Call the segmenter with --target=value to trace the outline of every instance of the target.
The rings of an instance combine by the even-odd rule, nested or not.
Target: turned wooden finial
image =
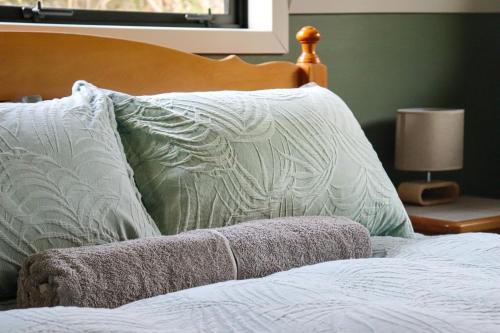
[[[316,54],[316,45],[320,38],[320,34],[315,27],[311,26],[305,26],[298,31],[296,35],[296,39],[301,43],[302,53],[298,59],[296,63],[305,63],[316,64],[321,63],[319,58]]]

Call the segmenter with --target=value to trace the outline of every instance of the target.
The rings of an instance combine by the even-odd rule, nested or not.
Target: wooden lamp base
[[[456,182],[448,181],[432,181],[428,182],[424,181],[415,181],[413,182],[404,182],[399,185],[397,190],[399,196],[403,202],[424,206],[434,205],[453,202],[456,201],[459,195],[459,186]]]

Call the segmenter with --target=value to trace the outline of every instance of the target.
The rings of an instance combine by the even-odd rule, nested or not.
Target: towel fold
[[[136,300],[198,286],[229,280],[236,278],[236,268],[233,256],[226,239],[222,236],[209,230],[197,230],[177,235],[147,238],[101,245],[49,250],[33,255],[26,260],[20,272],[17,297],[18,307],[34,307],[62,305],[67,306],[98,307],[113,308]]]
[[[371,244],[368,230],[361,225],[341,217],[295,217],[253,221],[219,229],[191,231],[177,235],[141,239],[95,246],[49,250],[33,255],[26,260],[20,272],[18,283],[18,307],[54,306],[58,305],[113,308],[136,300],[198,286],[229,280],[261,277],[272,273],[297,267],[326,261],[366,257],[371,256]]]
[[[276,272],[327,261],[346,259],[362,258],[371,256],[371,243],[369,231],[360,224],[343,217],[305,216],[307,217],[296,217],[280,218],[269,220],[256,220],[218,229],[216,230],[227,238],[237,263],[238,279],[256,278],[265,276]]]

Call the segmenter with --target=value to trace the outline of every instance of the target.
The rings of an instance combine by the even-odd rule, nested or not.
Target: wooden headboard
[[[327,69],[319,60],[315,52],[316,44],[320,38],[319,32],[313,27],[308,26],[301,29],[296,36],[302,47],[302,54],[296,63],[278,61],[253,65],[245,62],[236,56],[229,56],[221,60],[216,60],[176,50],[148,44],[116,39],[91,36],[53,33],[0,32],[0,101],[14,100],[27,95],[40,95],[45,99],[65,96],[70,94],[72,84],[77,80],[86,80],[98,86],[137,95],[176,91],[245,90],[297,87],[305,83],[313,81],[323,86],[327,86]]]

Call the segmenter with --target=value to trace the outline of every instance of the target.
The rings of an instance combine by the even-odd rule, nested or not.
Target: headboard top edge
[[[146,94],[154,92],[184,91],[237,90],[250,90],[297,87],[312,80],[326,87],[326,67],[320,63],[315,52],[315,46],[320,38],[314,39],[314,27],[304,27],[299,41],[302,45],[302,54],[296,64],[288,61],[272,61],[256,64],[249,63],[235,54],[219,59],[211,58],[157,45],[122,39],[56,32],[28,32],[0,31],[0,49],[8,51],[0,53],[0,70],[3,74],[0,78],[0,101],[14,100],[27,95],[40,95],[45,99],[65,96],[70,92],[72,83],[82,79],[107,88],[134,94]]]

